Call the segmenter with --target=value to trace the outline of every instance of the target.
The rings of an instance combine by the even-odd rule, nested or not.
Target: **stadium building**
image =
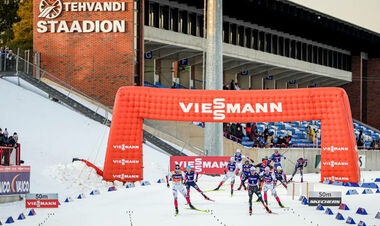
[[[205,42],[204,0],[154,0],[136,1],[128,0],[111,3],[97,7],[94,0],[88,0],[86,4],[63,0],[56,0],[56,10],[51,10],[52,4],[45,1],[34,1],[34,49],[39,55],[39,63],[42,68],[78,89],[108,106],[112,106],[116,91],[121,86],[130,85],[193,89],[200,89],[204,88]],[[349,95],[353,118],[380,129],[380,79],[380,34],[291,2],[283,0],[241,0],[238,5],[235,1],[224,1],[223,37],[223,76],[224,84],[228,85],[234,80],[242,90],[283,89],[336,86],[344,88]],[[51,32],[54,24],[56,30],[61,32]]]

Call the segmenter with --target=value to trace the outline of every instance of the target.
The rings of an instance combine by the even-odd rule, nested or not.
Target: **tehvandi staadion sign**
[[[59,0],[41,0],[39,7],[39,13],[38,17],[42,20],[37,21],[37,33],[71,33],[75,32],[80,33],[88,33],[93,32],[97,33],[102,32],[106,33],[113,32],[126,32],[126,20],[74,20],[70,21],[60,20],[55,20],[66,12],[102,12],[107,13],[127,11],[127,2],[66,2]]]

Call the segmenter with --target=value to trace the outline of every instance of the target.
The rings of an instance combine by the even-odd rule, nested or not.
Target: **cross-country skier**
[[[187,196],[187,194],[183,185],[182,186],[183,177],[183,173],[181,170],[179,165],[177,164],[174,171],[168,173],[167,177],[166,175],[167,186],[168,188],[170,187],[169,182],[169,178],[173,179],[172,180],[172,190],[174,199],[175,211],[177,216],[178,214],[178,203],[177,199],[178,197],[177,193],[180,192],[185,198],[190,208],[195,209],[197,209],[191,204],[189,196]]]
[[[278,150],[276,150],[274,154],[272,154],[269,158],[269,160],[273,161],[275,169],[276,168],[279,166],[281,166],[281,158],[287,159],[286,158],[284,155],[280,154]]]
[[[246,190],[245,181],[249,178],[247,177],[250,172],[250,170],[253,166],[253,164],[252,164],[247,160],[246,160],[244,165],[242,166],[242,170],[241,183],[238,189],[236,190],[240,190],[243,185],[244,189],[245,190]]]
[[[224,168],[225,174],[225,175],[223,179],[215,190],[219,190],[223,183],[229,179],[230,177],[231,179],[231,197],[233,194],[233,188],[235,180],[235,172],[237,168],[236,163],[234,157],[231,157],[231,159],[228,163],[225,169]]]
[[[237,169],[236,174],[237,176],[242,169],[242,163],[243,158],[249,159],[252,163],[253,161],[253,160],[246,156],[242,154],[240,149],[237,149],[235,155],[234,153],[235,162],[236,160]]]
[[[198,179],[198,172],[193,171],[191,167],[192,166],[187,166],[185,174],[185,178],[184,182],[187,190],[187,196],[190,197],[190,188],[192,187],[202,194],[203,197],[207,200],[213,201],[203,193],[200,189],[196,183]]]
[[[264,200],[267,206],[268,205],[267,196],[268,189],[269,190],[270,190],[276,199],[278,203],[281,208],[285,208],[284,207],[280,200],[274,187],[274,182],[276,179],[274,175],[271,171],[269,167],[266,167],[264,172],[260,174],[264,182],[263,186],[264,196]]]
[[[250,170],[251,171],[247,174],[248,182],[248,186],[249,204],[249,214],[252,215],[252,197],[254,192],[257,195],[258,199],[258,201],[260,201],[266,209],[268,213],[271,213],[271,211],[264,202],[264,201],[262,198],[262,197],[259,186],[259,180],[261,180],[260,176],[259,175],[256,171],[255,167],[251,167]]]
[[[294,172],[293,173],[291,178],[290,178],[289,182],[293,180],[294,175],[295,175],[298,169],[300,170],[301,179],[301,183],[303,183],[303,167],[306,167],[307,165],[308,160],[301,157],[301,158],[298,159],[296,163]]]
[[[287,187],[287,185],[285,183],[287,182],[286,175],[281,167],[282,166],[279,166],[275,169],[274,174],[275,172],[276,181],[275,181],[274,185],[275,187],[278,180],[286,189]]]

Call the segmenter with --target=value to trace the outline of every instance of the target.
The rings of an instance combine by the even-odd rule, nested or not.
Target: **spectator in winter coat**
[[[9,146],[9,140],[10,140],[8,136],[8,132],[6,131],[4,131],[4,135],[1,140],[0,142],[0,146],[7,147]],[[2,165],[9,165],[9,158],[10,150],[8,149],[4,149],[3,152],[3,160],[0,161],[0,162],[5,163]]]
[[[233,79],[230,84],[230,90],[235,90],[235,83]]]
[[[231,135],[234,135],[236,133],[236,129],[237,127],[235,123],[232,123],[230,127],[231,129]]]
[[[8,136],[8,132],[6,131],[4,131],[3,136],[0,143],[0,146],[4,146],[8,147],[9,145],[9,140],[10,140]]]
[[[311,135],[312,131],[310,126],[308,124],[306,131],[307,135],[307,139],[310,143],[312,140],[312,136]]]
[[[282,138],[284,137],[280,135],[277,140],[277,145],[283,146],[287,145],[285,144],[287,143],[285,138]]]
[[[263,133],[264,139],[266,141],[269,135],[269,129],[270,128],[266,127]]]
[[[3,134],[2,129],[0,127],[0,142],[1,144],[1,140],[3,136]]]
[[[251,128],[252,130],[251,123],[246,123],[245,132],[246,130],[246,136],[249,137],[250,137],[251,133]]]
[[[236,131],[237,132],[233,135],[239,139],[236,141],[240,143],[243,136],[243,131],[242,133],[241,127],[237,127]]]
[[[224,132],[226,137],[229,138],[230,138],[231,132],[231,124],[229,123],[225,123],[223,128],[223,132]]]
[[[15,148],[17,147],[18,137],[17,133],[15,131],[13,135],[13,137],[12,135],[9,139],[9,147],[15,147]]]
[[[362,130],[361,130],[357,140],[357,146],[360,147],[364,146],[365,138]]]

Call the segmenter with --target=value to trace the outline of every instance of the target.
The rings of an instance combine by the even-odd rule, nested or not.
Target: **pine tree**
[[[8,44],[10,47],[15,49],[18,48],[26,50],[27,49],[32,49],[33,47],[33,0],[21,0],[18,5],[17,15],[21,20],[18,22],[13,24],[12,29],[13,29],[14,37]]]
[[[1,0],[0,5],[0,45],[3,45],[8,42],[14,38],[12,27],[13,24],[19,21],[19,17],[17,15],[18,6],[19,0]]]

